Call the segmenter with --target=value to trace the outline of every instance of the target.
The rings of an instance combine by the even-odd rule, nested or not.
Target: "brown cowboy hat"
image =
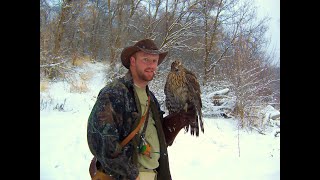
[[[127,47],[122,50],[121,57],[122,64],[128,69],[129,69],[130,63],[130,57],[135,53],[139,51],[142,51],[149,54],[159,54],[158,66],[160,64],[161,64],[168,52],[162,52],[158,49],[153,40],[148,39],[144,39],[137,42],[137,43],[132,46]]]

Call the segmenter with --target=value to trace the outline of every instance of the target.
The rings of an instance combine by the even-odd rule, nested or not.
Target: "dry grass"
[[[79,81],[75,81],[71,82],[70,87],[70,92],[75,93],[84,93],[88,91],[89,89],[87,85],[85,80],[81,80]]]
[[[72,58],[72,65],[75,66],[82,66],[84,62],[90,62],[91,60],[90,56],[80,56],[74,55]]]
[[[69,78],[70,88],[70,92],[75,93],[84,93],[89,91],[89,89],[87,85],[87,82],[92,78],[94,74],[92,71],[87,71],[89,72],[83,72],[79,74],[72,74]],[[73,58],[73,65],[76,66],[82,66],[85,64],[83,63],[89,62],[90,64],[90,56],[85,56],[83,57]]]
[[[48,90],[49,86],[49,84],[48,80],[44,80],[40,81],[40,92],[44,92]]]
[[[91,70],[90,72],[82,73],[80,74],[80,78],[85,81],[86,81],[90,80],[93,76],[93,72]]]

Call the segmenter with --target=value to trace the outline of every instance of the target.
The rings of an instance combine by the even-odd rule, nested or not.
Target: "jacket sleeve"
[[[88,119],[87,134],[88,145],[91,152],[97,159],[99,161],[106,173],[112,176],[116,179],[124,178],[127,179],[135,179],[138,175],[138,170],[137,166],[133,164],[131,160],[125,151],[129,149],[120,149],[120,136],[121,138],[119,127],[120,122],[123,121],[123,117],[116,112],[115,111],[110,100],[110,94],[102,91],[100,93]],[[117,97],[120,99],[122,97]]]

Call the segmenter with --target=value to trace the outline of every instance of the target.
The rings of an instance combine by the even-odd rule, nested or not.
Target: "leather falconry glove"
[[[169,114],[168,116],[164,117],[163,126],[163,130],[166,138],[166,142],[168,146],[171,146],[175,138],[182,128],[189,126],[190,119],[191,120],[195,118],[196,111],[194,106],[189,106],[187,112],[186,112],[183,110],[180,111],[175,113]]]

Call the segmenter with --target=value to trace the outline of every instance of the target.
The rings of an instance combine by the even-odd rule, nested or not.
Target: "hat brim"
[[[128,69],[129,69],[130,65],[130,58],[132,55],[133,54],[139,51],[142,51],[149,54],[159,54],[158,66],[159,65],[161,64],[168,53],[169,52],[162,52],[158,50],[154,50],[144,49],[139,47],[133,46],[129,46],[124,49],[121,54],[121,60],[123,65]]]

